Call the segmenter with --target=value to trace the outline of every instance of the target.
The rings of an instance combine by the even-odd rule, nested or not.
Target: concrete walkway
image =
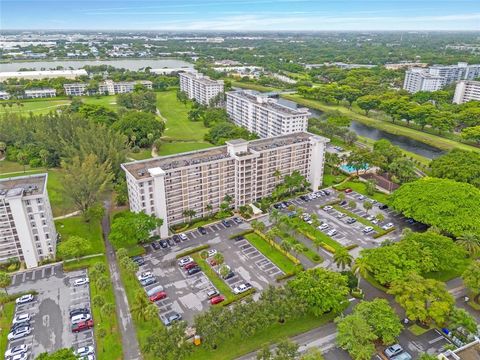
[[[68,218],[82,214],[81,213],[81,211],[77,211],[67,214],[60,216],[56,217],[55,216],[53,220],[59,220]]]

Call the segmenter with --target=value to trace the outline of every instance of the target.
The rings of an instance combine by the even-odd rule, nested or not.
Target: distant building
[[[195,72],[197,71],[193,68],[186,67],[182,67],[180,68],[166,68],[150,69],[150,73],[152,73],[162,75],[167,75],[174,74],[182,72]]]
[[[446,85],[462,80],[473,80],[480,77],[480,64],[469,65],[464,62],[460,62],[456,65],[435,65],[426,69],[414,68],[407,70],[405,74],[404,89],[412,93],[420,91],[434,91],[439,90]]]
[[[308,126],[309,111],[305,108],[294,109],[281,104],[276,100],[254,92],[245,90],[227,92],[227,112],[233,122],[264,138],[289,134],[299,132],[306,131]]]
[[[27,98],[47,98],[56,97],[56,90],[51,88],[48,88],[44,89],[35,89],[25,90],[24,93],[24,97]]]
[[[27,268],[37,267],[41,261],[55,258],[57,235],[47,192],[47,174],[36,175],[17,177],[0,180],[0,262],[4,263],[13,258],[25,262]]]
[[[397,70],[407,68],[415,67],[419,67],[424,68],[428,66],[428,63],[410,62],[401,62],[399,63],[389,63],[384,65],[385,69],[390,70]]]
[[[34,71],[6,72],[0,72],[0,82],[4,81],[11,78],[25,79],[29,79],[36,80],[50,78],[56,78],[63,77],[69,79],[74,79],[80,76],[88,76],[88,74],[83,68],[78,70],[56,70]]]
[[[167,237],[169,226],[190,220],[183,214],[186,209],[195,210],[197,218],[207,216],[214,212],[218,212],[225,196],[230,195],[233,200],[231,206],[237,209],[241,206],[250,204],[259,199],[270,195],[277,185],[282,182],[283,177],[297,171],[304,176],[315,191],[322,183],[325,148],[329,139],[308,133],[303,132],[272,138],[249,141],[240,139],[227,141],[228,145],[123,164],[122,168],[126,174],[130,210],[134,212],[144,212],[163,219],[163,225],[157,231],[161,237]],[[274,176],[278,169],[282,177]],[[212,206],[211,211],[208,205]]]
[[[186,93],[189,99],[193,99],[199,103],[203,105],[209,105],[211,99],[215,98],[219,94],[224,92],[224,85],[223,80],[213,80],[206,76],[202,74],[198,73],[180,73],[179,76],[180,86],[180,90]]]
[[[82,96],[86,94],[86,90],[88,85],[84,83],[70,83],[68,84],[64,84],[64,88],[66,96]]]
[[[111,80],[105,80],[104,82],[99,84],[99,93],[112,95],[132,92],[137,84],[143,85],[146,89],[152,89],[152,81],[143,81],[121,82],[115,82]]]
[[[460,104],[473,100],[480,101],[480,81],[471,81],[463,80],[457,83],[453,100],[453,103]]]
[[[475,360],[480,359],[480,340],[476,338],[477,339],[472,342],[454,350],[448,350],[438,355],[438,360]]]
[[[0,100],[9,100],[10,98],[10,94],[4,91],[0,91]]]
[[[324,67],[338,67],[338,68],[347,70],[361,68],[372,68],[377,66],[378,65],[366,64],[349,64],[341,62],[330,62],[332,63],[314,64],[304,64],[305,68],[309,70],[312,69]]]

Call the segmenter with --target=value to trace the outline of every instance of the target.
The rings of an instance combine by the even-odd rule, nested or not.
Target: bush
[[[250,229],[230,236],[229,239],[234,239],[240,237],[242,237],[246,235],[254,232],[254,230],[252,229]]]
[[[141,149],[140,148],[139,146],[135,146],[132,148],[132,152],[135,153],[139,153]]]
[[[296,275],[302,269],[299,269],[292,272],[290,272],[280,275],[275,278],[276,282],[279,282],[283,280],[288,279]]]
[[[389,233],[397,229],[394,227],[393,227],[389,229],[381,232],[379,233],[374,234],[373,237],[374,238],[376,239]]]
[[[363,299],[364,297],[363,291],[360,289],[355,289],[357,290],[352,290],[351,293],[352,297],[356,298],[357,299]]]
[[[322,258],[317,254],[316,253],[313,257],[313,260],[316,261],[320,261]]]
[[[176,255],[176,259],[177,259],[193,254],[202,250],[204,250],[210,248],[210,245],[206,244],[205,245],[199,246],[185,251]]]
[[[29,166],[33,168],[38,168],[42,166],[42,160],[38,158],[34,158],[29,161]]]
[[[256,288],[252,288],[247,291],[232,298],[221,303],[223,306],[227,306],[231,304],[248,296],[252,295],[256,292]]]
[[[359,246],[357,245],[359,244],[352,244],[345,247],[346,250],[351,250]]]

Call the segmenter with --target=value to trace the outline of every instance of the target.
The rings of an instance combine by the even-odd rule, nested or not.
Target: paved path
[[[81,214],[81,211],[76,211],[74,212],[60,216],[54,218],[53,220],[58,220],[65,219],[71,217],[76,216]]]
[[[109,211],[110,205],[109,201],[104,202],[105,210],[105,215],[102,221],[102,229],[106,247],[106,253],[111,275],[111,279],[113,284],[117,308],[117,317],[119,320],[121,336],[122,337],[123,355],[125,360],[137,360],[141,358],[138,341],[137,340],[135,328],[133,324],[126,294],[123,284],[120,277],[117,260],[112,246],[108,239],[108,235],[110,231]]]

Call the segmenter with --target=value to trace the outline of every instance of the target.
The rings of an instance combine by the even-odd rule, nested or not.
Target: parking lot
[[[162,320],[168,319],[172,314],[179,313],[185,321],[191,323],[196,314],[211,307],[207,294],[209,290],[215,289],[211,282],[203,272],[199,272],[193,275],[189,275],[177,264],[176,254],[192,248],[207,244],[224,256],[224,264],[228,265],[235,275],[224,282],[232,288],[248,281],[259,292],[270,284],[274,284],[277,276],[283,273],[245,239],[232,240],[228,238],[251,227],[247,223],[237,224],[230,220],[230,228],[220,223],[204,226],[208,234],[202,235],[197,229],[186,233],[187,239],[180,242],[172,242],[173,246],[152,248],[151,244],[146,246],[147,253],[144,257],[145,263],[139,270],[139,274],[148,271],[152,272],[158,283],[147,286],[146,291],[162,284],[167,295],[165,299],[155,302],[159,309],[159,315]]]
[[[38,292],[33,301],[16,306],[15,315],[27,313],[31,316],[30,326],[32,330],[28,336],[9,342],[8,348],[23,344],[27,345],[32,359],[44,352],[51,352],[59,349],[72,347],[74,349],[84,346],[94,346],[93,330],[86,330],[77,334],[72,333],[69,313],[71,309],[82,307],[90,308],[90,293],[88,284],[74,287],[73,280],[83,278],[87,275],[84,270],[64,273],[61,264],[54,264],[16,274],[12,278],[12,286],[7,290],[11,293],[34,291]]]

